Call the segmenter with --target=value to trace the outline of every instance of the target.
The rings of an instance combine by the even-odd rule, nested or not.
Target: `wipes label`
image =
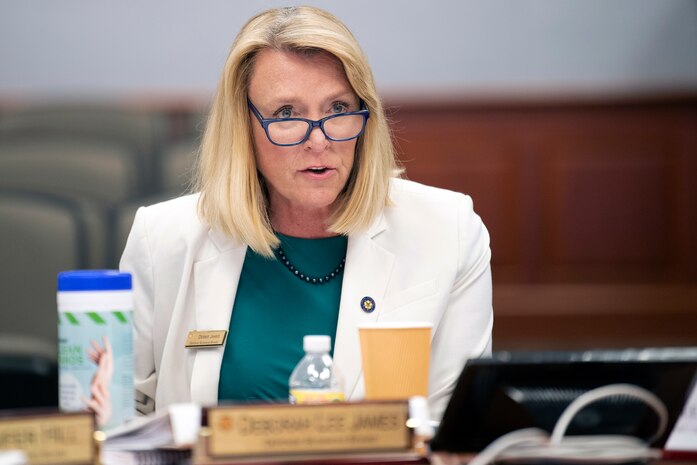
[[[115,311],[93,312],[59,312],[59,402],[61,410],[69,412],[91,410],[95,412],[97,424],[100,429],[107,429],[121,424],[134,416],[135,409],[133,371],[133,346],[132,311]]]

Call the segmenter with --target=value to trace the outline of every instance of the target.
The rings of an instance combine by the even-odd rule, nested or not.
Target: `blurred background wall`
[[[697,84],[697,6],[692,0],[620,0],[609,2],[602,0],[525,0],[513,2],[502,0],[442,0],[422,2],[351,0],[309,2],[335,13],[350,27],[366,51],[380,89],[387,94],[452,96],[452,92],[473,96],[498,97],[502,94],[574,95],[696,90]],[[136,96],[165,97],[198,96],[206,102],[214,88],[232,39],[247,19],[265,8],[289,4],[278,1],[229,2],[224,0],[139,2],[134,0],[115,2],[72,0],[49,2],[26,0],[4,0],[0,6],[0,92],[3,98],[41,99],[46,98],[111,99]]]
[[[697,148],[697,3],[692,0],[520,0],[454,0],[426,2],[339,0],[309,3],[324,7],[345,21],[363,45],[388,108],[399,153],[411,179],[471,194],[492,235],[496,349],[609,347],[697,344]],[[257,11],[286,3],[271,1],[59,1],[4,0],[0,5],[0,292],[0,349],[28,347],[55,357],[55,276],[59,269],[116,267],[136,207],[186,192],[206,111],[232,40],[244,22]]]

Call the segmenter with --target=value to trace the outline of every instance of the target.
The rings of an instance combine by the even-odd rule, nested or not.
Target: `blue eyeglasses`
[[[304,143],[309,137],[314,127],[319,127],[327,139],[338,142],[351,140],[360,136],[363,132],[370,113],[363,103],[361,105],[362,109],[358,111],[342,113],[328,116],[319,120],[313,120],[301,118],[264,118],[248,98],[248,106],[264,129],[268,139],[273,144],[279,146],[294,146]]]

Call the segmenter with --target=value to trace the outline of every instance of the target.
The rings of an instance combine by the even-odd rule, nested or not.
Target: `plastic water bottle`
[[[57,298],[59,318],[59,404],[62,411],[81,411],[88,409],[94,411],[99,429],[106,429],[119,425],[135,416],[135,398],[133,376],[133,312],[132,279],[131,274],[110,270],[78,270],[59,273]]]
[[[340,402],[345,400],[343,381],[341,376],[334,367],[332,359],[329,353],[331,346],[331,340],[329,336],[309,335],[303,337],[303,348],[306,354],[299,362],[294,369],[289,380],[290,395],[289,399],[291,404]]]

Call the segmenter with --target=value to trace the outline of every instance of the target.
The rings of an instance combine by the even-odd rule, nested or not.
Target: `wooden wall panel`
[[[545,242],[543,257],[547,279],[611,281],[623,281],[628,279],[627,273],[635,271],[657,279],[670,271],[671,257],[671,236],[675,231],[675,207],[677,199],[675,188],[674,155],[650,144],[643,145],[620,143],[616,140],[595,140],[570,147],[548,157],[544,171],[546,180],[542,203],[543,229]]]
[[[465,103],[402,105],[391,114],[399,153],[410,179],[470,194],[491,235],[495,317],[495,348],[570,348],[697,344],[697,97],[671,101],[469,105]]]
[[[494,344],[497,349],[521,349],[616,347],[634,347],[672,345],[697,345],[697,286],[691,285],[621,284],[605,285],[572,283],[555,285],[494,285]]]
[[[639,282],[697,280],[684,253],[697,261],[693,244],[688,237],[697,216],[694,205],[695,141],[688,129],[692,124],[697,132],[697,104],[693,99],[680,103],[543,105],[479,106],[454,105],[411,107],[403,105],[392,116],[398,148],[410,179],[470,194],[491,232],[495,268],[505,270],[497,276],[504,282]]]
[[[676,186],[678,199],[676,207],[677,213],[677,226],[678,231],[674,244],[674,252],[678,257],[678,261],[674,280],[684,282],[697,282],[697,116],[690,118],[686,118],[682,121],[674,125],[675,129],[680,132],[677,149],[678,153],[678,162]]]

